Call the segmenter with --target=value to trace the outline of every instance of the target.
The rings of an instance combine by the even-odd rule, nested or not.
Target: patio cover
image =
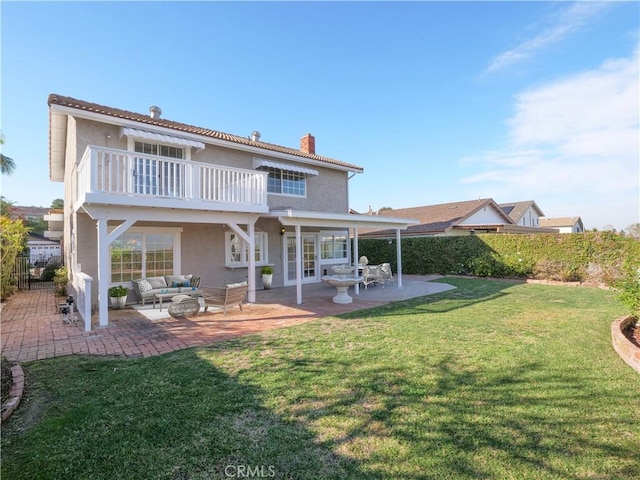
[[[405,229],[409,226],[420,223],[417,219],[412,219],[377,216],[304,211],[300,211],[292,209],[283,209],[281,210],[273,210],[268,214],[261,215],[262,217],[275,218],[284,226],[291,226],[295,228],[296,240],[296,277],[297,303],[302,304],[302,250],[301,227],[321,227],[353,229],[354,239],[354,247],[353,258],[355,275],[357,274],[358,250],[358,228],[375,228],[396,229],[397,267],[398,288],[402,288],[402,278],[401,243],[400,230]],[[357,283],[354,288],[357,294],[360,288]]]

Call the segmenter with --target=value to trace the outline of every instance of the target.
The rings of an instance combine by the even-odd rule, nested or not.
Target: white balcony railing
[[[135,198],[155,200],[157,206],[162,206],[162,199],[189,200],[194,201],[184,208],[197,207],[197,202],[225,204],[231,207],[239,207],[243,210],[263,211],[267,207],[266,173],[252,170],[219,166],[113,149],[102,147],[88,146],[77,168],[77,199],[87,199],[88,195],[95,194],[101,196],[115,197],[125,196],[135,205]]]

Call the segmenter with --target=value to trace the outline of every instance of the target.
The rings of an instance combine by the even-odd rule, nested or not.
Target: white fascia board
[[[67,120],[67,115],[62,115],[50,111],[49,130],[49,171],[50,181],[60,182],[64,181],[65,158],[66,150]]]
[[[139,129],[143,128],[150,131],[172,136],[178,135],[184,138],[226,148],[244,151],[259,155],[265,155],[291,161],[348,172],[363,173],[363,168],[356,169],[286,153],[279,152],[267,149],[228,141],[183,131],[115,117],[94,112],[91,112],[54,104],[55,105],[51,105],[52,112],[55,111],[76,117],[123,127],[127,127]]]
[[[111,205],[107,206],[99,205],[90,205],[86,204],[81,207],[92,219],[149,221],[150,222],[203,223],[212,223],[221,224],[230,223],[243,224],[254,223],[258,219],[260,215],[256,213],[209,211],[189,211],[174,209],[148,208],[133,208],[129,206],[121,206]]]
[[[272,211],[267,215],[261,215],[264,217],[276,217],[284,226],[293,226],[297,225],[304,226],[340,227],[345,228],[393,228],[406,229],[408,226],[420,223],[417,219],[412,219],[377,216],[374,217],[361,215],[328,213],[322,212],[314,212],[290,210],[281,210],[279,211]]]

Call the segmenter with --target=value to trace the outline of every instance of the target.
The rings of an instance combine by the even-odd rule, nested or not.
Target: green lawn
[[[610,323],[625,312],[612,293],[600,290],[454,278],[445,280],[459,289],[432,296],[222,343],[206,348],[196,348],[152,358],[136,360],[68,357],[25,364],[27,396],[2,433],[2,477],[9,479],[189,479],[232,478],[345,479],[633,479],[640,473],[640,376],[620,360],[611,347]]]

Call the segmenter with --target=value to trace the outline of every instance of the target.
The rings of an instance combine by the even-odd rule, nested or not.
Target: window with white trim
[[[249,244],[235,232],[225,232],[225,263],[227,267],[241,267],[248,266],[249,260]],[[267,254],[268,248],[267,244],[268,236],[266,232],[255,232],[254,260],[256,265],[265,265],[268,261]]]
[[[175,260],[178,256],[179,242],[176,237],[180,233],[170,232],[144,231],[125,232],[110,245],[111,267],[111,283],[118,283],[129,282],[135,279],[156,276],[173,275],[175,267]]]
[[[184,150],[182,147],[178,147],[160,144],[142,142],[136,141],[134,147],[134,151],[138,153],[142,153],[178,159],[184,159]]]
[[[321,256],[322,260],[346,260],[348,257],[348,238],[346,234],[340,233],[342,234],[331,234],[329,235],[325,234],[321,235],[320,241],[321,249]]]
[[[267,172],[268,176],[267,181],[267,193],[306,197],[306,174],[301,172],[292,171],[283,169],[265,166],[258,169],[259,170]]]

